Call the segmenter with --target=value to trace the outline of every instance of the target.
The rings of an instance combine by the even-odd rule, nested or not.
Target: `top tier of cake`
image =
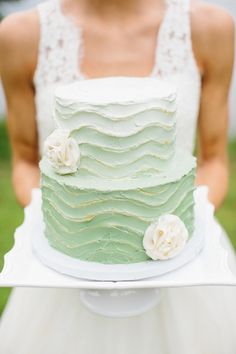
[[[165,82],[154,79],[118,77],[113,78],[86,80],[60,87],[55,91],[55,108],[54,117],[59,128],[69,130],[71,135],[78,143],[80,149],[81,159],[79,168],[76,174],[84,178],[85,176],[110,180],[132,180],[154,176],[161,175],[173,165],[173,159],[175,152],[176,120],[176,89]]]

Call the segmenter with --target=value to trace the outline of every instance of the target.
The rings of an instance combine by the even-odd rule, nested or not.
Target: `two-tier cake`
[[[181,253],[193,233],[194,217],[194,201],[193,196],[196,161],[190,153],[180,149],[175,145],[177,98],[176,89],[164,81],[148,78],[134,78],[116,77],[100,79],[86,80],[60,87],[56,90],[54,116],[57,128],[48,138],[45,144],[45,154],[40,164],[45,234],[51,246],[66,255],[86,261],[113,264],[135,263],[151,260],[159,261],[172,258]]]

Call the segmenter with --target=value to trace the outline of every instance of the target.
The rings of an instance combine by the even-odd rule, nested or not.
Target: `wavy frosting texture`
[[[80,147],[81,154],[80,173],[111,179],[129,178],[133,179],[142,175],[156,174],[167,169],[173,157],[175,149],[176,123],[175,119],[176,105],[176,90],[165,82],[160,82],[155,79],[125,78],[112,78],[92,80],[86,80],[66,86],[60,87],[55,93],[55,119],[58,127],[71,130],[71,136],[77,140]]]
[[[107,79],[85,80],[59,88],[55,95],[55,118],[57,126],[70,132],[70,136],[78,142],[80,153],[80,166],[75,173],[62,176],[56,173],[45,157],[40,163],[44,218],[46,226],[46,236],[53,247],[66,254],[84,260],[111,264],[118,263],[132,263],[150,260],[143,246],[143,239],[146,229],[163,214],[176,214],[185,224],[191,237],[194,225],[193,209],[194,205],[193,194],[196,162],[192,155],[175,147],[176,124],[176,90],[165,82],[149,78],[105,78]]]
[[[82,189],[66,185],[53,178],[43,175],[42,180],[43,206],[46,228],[46,236],[53,247],[68,255],[82,260],[106,263],[132,263],[150,260],[143,247],[143,238],[146,228],[161,215],[170,213],[179,216],[187,227],[190,235],[192,234],[194,221],[193,216],[193,183],[196,171],[192,169],[178,181],[152,187],[127,190],[121,190],[104,192],[93,189]]]

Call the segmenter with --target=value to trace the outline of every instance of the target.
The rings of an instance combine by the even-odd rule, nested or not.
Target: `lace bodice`
[[[165,15],[160,27],[156,45],[156,58],[154,67],[150,76],[160,78],[164,78],[173,82],[177,86],[178,94],[177,135],[177,144],[191,151],[194,145],[200,95],[200,75],[195,60],[192,49],[189,7],[189,0],[166,0],[166,10]],[[51,133],[54,128],[53,111],[53,95],[55,88],[58,84],[68,83],[85,78],[80,71],[79,62],[82,55],[82,38],[80,28],[68,17],[62,14],[60,0],[50,0],[39,5],[38,10],[41,30],[39,48],[38,63],[34,79],[36,91],[36,106],[40,153],[42,153],[43,143],[47,136]]]

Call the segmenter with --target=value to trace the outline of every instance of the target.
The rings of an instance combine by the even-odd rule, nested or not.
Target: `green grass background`
[[[10,150],[6,130],[6,126],[4,122],[0,122],[0,270],[2,269],[4,261],[4,254],[12,248],[13,244],[13,236],[15,228],[23,222],[23,211],[18,205],[15,199],[11,184]],[[224,204],[217,214],[219,220],[229,235],[234,246],[236,249],[236,215],[235,211],[236,207],[236,141],[229,143],[230,166],[230,181],[229,192]],[[0,288],[0,315],[4,308],[8,297],[10,293],[10,289]]]

